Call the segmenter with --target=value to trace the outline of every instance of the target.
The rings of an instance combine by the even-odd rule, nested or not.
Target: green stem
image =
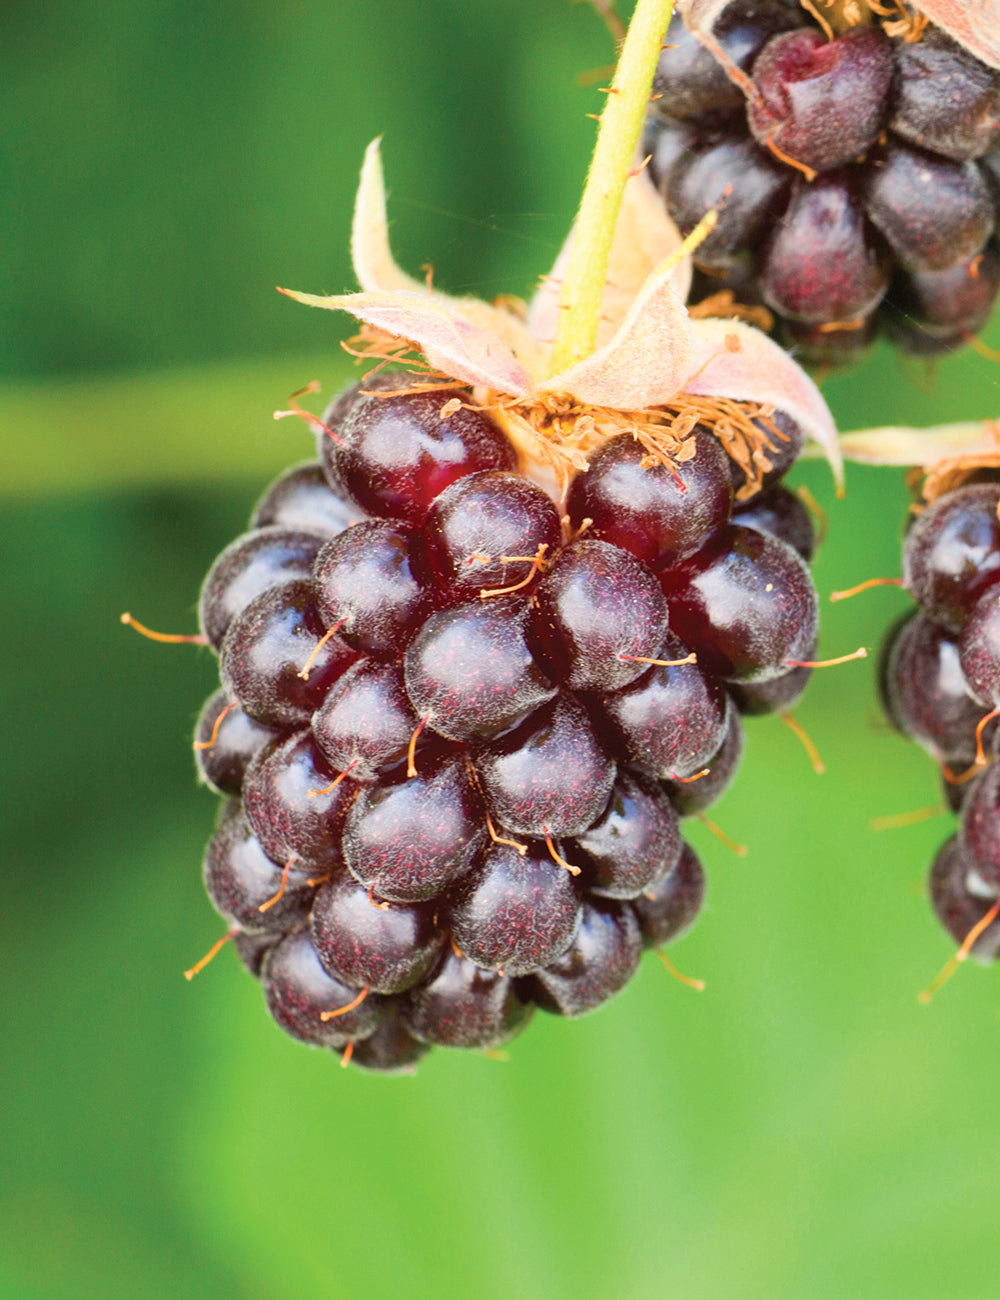
[[[601,118],[597,140],[577,218],[571,251],[561,293],[559,321],[553,348],[551,373],[558,373],[594,351],[609,256],[624,189],[631,168],[651,90],[654,71],[673,8],[673,0],[638,0]]]

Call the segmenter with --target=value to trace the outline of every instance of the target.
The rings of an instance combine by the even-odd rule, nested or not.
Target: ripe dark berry
[[[339,637],[360,652],[386,658],[396,656],[419,625],[430,601],[413,559],[417,536],[412,528],[396,521],[375,519],[361,522],[328,542],[316,556],[314,571],[317,610],[327,627],[338,626]]]
[[[718,554],[674,579],[679,585],[667,591],[672,626],[697,653],[700,665],[724,678],[744,682],[764,681],[781,675],[792,661],[801,661],[816,640],[819,606],[808,568],[798,554],[774,536],[734,524]]]
[[[491,1048],[502,1045],[526,1028],[534,1009],[532,1004],[522,1001],[512,977],[478,967],[472,962],[447,951],[439,968],[427,982],[405,994],[399,1003],[402,1021],[414,1036],[426,1042],[448,1047]]]
[[[651,776],[666,779],[691,776],[705,766],[721,745],[726,729],[726,695],[720,684],[696,663],[678,661],[689,659],[689,648],[669,633],[656,657],[666,662],[649,668],[637,681],[619,690],[596,697],[595,712],[603,724],[602,734],[608,733],[630,763]]]
[[[980,157],[1000,145],[1000,74],[982,64],[940,30],[930,29],[918,42],[903,42],[895,50],[896,78],[893,108],[888,124],[895,134],[920,147],[959,161]]]
[[[324,640],[326,630],[316,608],[312,582],[297,581],[269,588],[249,604],[230,625],[220,651],[220,671],[224,688],[250,716],[275,727],[290,727],[307,723],[331,684],[358,656],[337,634]]]
[[[319,887],[311,913],[311,932],[322,966],[333,976],[359,988],[366,986],[377,992],[388,994],[398,993],[422,981],[434,964],[445,943],[445,933],[435,925],[433,905],[424,904],[379,904],[350,874],[345,874]]]
[[[294,857],[313,867],[315,876],[343,866],[339,843],[340,829],[358,789],[350,780],[334,784],[337,773],[325,759],[309,730],[294,732],[289,738],[260,757],[249,769],[243,792],[244,809],[248,822],[267,853],[277,861],[284,862]]]
[[[697,250],[699,265],[708,268],[725,268],[743,249],[760,241],[786,209],[791,187],[791,175],[747,137],[713,138],[679,157],[661,182],[666,202],[682,234],[689,234],[710,208],[717,207],[720,215],[716,226]],[[739,176],[739,187],[733,189],[733,176]]]
[[[528,979],[527,986],[535,1002],[544,1010],[567,1017],[579,1016],[593,1010],[622,989],[637,969],[642,951],[642,938],[640,928],[630,904],[611,900],[597,900],[584,904],[580,926],[574,941],[560,958]]]
[[[353,1010],[323,1020],[323,1013],[337,1012],[355,1002],[361,990],[345,984],[328,973],[320,962],[308,930],[301,930],[281,940],[264,958],[261,975],[262,985],[268,1008],[275,1020],[284,1031],[308,1044],[327,1047],[341,1047],[353,1039],[362,1039],[375,1032],[385,1005],[384,999],[369,993]]]
[[[878,27],[854,27],[830,42],[817,28],[806,28],[774,37],[758,56],[753,73],[755,93],[747,102],[747,117],[751,131],[762,145],[771,144],[798,163],[817,170],[833,168],[853,160],[877,139],[883,125],[884,105],[892,76],[893,64],[890,42]]]
[[[954,351],[985,325],[1000,287],[990,265],[1000,183],[1000,75],[930,24],[895,40],[891,20],[853,21],[836,36],[812,6],[789,5],[778,24],[758,5],[731,5],[710,22],[712,38],[724,49],[718,59],[675,18],[658,67],[657,92],[643,141],[669,213],[686,233],[710,207],[718,208],[717,226],[692,256],[711,277],[695,273],[696,297],[728,289],[747,305],[763,301],[778,315],[778,334],[806,365],[845,366],[860,358],[880,328],[909,353],[931,357]],[[730,53],[725,34],[733,23],[744,31],[738,54]]]
[[[733,782],[742,757],[744,742],[744,734],[737,705],[730,696],[725,736],[717,751],[694,778],[686,782],[666,782],[665,787],[674,806],[681,816],[690,816],[706,810],[720,798]],[[765,688],[773,683],[762,684]]]
[[[314,560],[322,544],[322,538],[315,533],[270,526],[237,537],[217,558],[203,583],[199,600],[199,620],[202,631],[217,654],[232,619],[244,610],[250,602],[273,586],[310,577]]]
[[[400,771],[395,781],[385,780],[362,789],[350,808],[343,834],[343,856],[354,877],[381,899],[406,902],[432,898],[472,868],[487,837],[481,801],[472,782],[465,761],[453,758],[410,776]]]
[[[996,894],[1000,889],[1000,765],[994,762],[976,781],[974,786],[963,802],[961,815],[960,844],[970,870],[974,870],[978,878],[986,888]]]
[[[668,626],[667,602],[654,575],[646,566],[618,546],[596,540],[582,540],[564,550],[535,592],[532,628],[536,649],[552,676],[573,690],[614,689],[627,684],[645,671],[648,665],[640,661],[659,648]]]
[[[644,947],[656,947],[681,937],[692,926],[703,905],[706,885],[704,872],[698,857],[685,841],[675,867],[632,903],[632,907],[641,929]]]
[[[381,769],[398,762],[406,756],[412,739],[419,726],[419,720],[406,695],[401,665],[364,659],[350,667],[332,686],[312,718],[312,730],[317,743],[336,772],[349,772],[352,781],[375,782]]]
[[[280,738],[283,733],[250,717],[220,689],[211,695],[203,707],[195,728],[195,756],[199,777],[217,793],[239,797],[248,765],[260,751]]]
[[[227,816],[207,846],[204,862],[204,878],[209,897],[222,916],[249,933],[280,933],[305,924],[315,890],[309,883],[310,869],[302,865],[294,865],[286,871],[266,854],[242,813],[237,812]]]
[[[738,121],[744,113],[744,97],[739,87],[730,80],[723,68],[689,30],[680,14],[676,12],[668,28],[653,85],[654,96],[667,96],[670,113],[677,118],[695,121]],[[744,72],[749,72],[757,56],[770,36],[796,27],[801,19],[797,11],[777,0],[748,0],[738,6],[731,6],[718,25],[715,34],[728,59]]]
[[[531,714],[519,727],[480,749],[474,762],[494,821],[517,834],[540,837],[548,833],[554,836],[573,836],[586,830],[604,810],[616,775],[615,764],[598,739],[584,709],[571,695],[562,692],[554,701]]]
[[[764,253],[761,275],[761,290],[766,302],[783,316],[808,323],[848,322],[867,315],[877,307],[889,285],[888,260],[881,240],[869,222],[852,178],[845,172],[820,174],[812,183],[797,180],[788,206]]]
[[[903,549],[903,583],[931,620],[952,632],[961,632],[972,606],[985,589],[1000,578],[1000,523],[997,512],[1000,501],[1000,484],[979,484],[964,487],[940,497],[920,514],[907,533]]]
[[[959,662],[968,690],[977,701],[991,708],[1000,703],[1000,586],[992,586],[984,592],[969,611],[959,644]]]
[[[627,550],[655,570],[695,553],[728,520],[733,494],[728,457],[714,437],[699,428],[692,434],[687,447],[689,458],[671,466],[644,463],[650,456],[643,446],[626,434],[610,440],[591,458],[589,469],[578,475],[571,484],[567,506],[573,526],[580,527],[586,518],[593,522],[586,536],[608,541]]]
[[[487,849],[479,866],[453,888],[449,896],[448,913],[452,936],[464,955],[478,966],[512,975],[522,975],[549,963],[565,951],[575,934],[580,920],[580,902],[573,877],[565,867],[556,862],[544,843],[526,844],[524,854],[508,843],[494,843]]]
[[[958,163],[907,145],[888,142],[874,154],[866,174],[865,203],[870,220],[877,226],[905,268],[914,271],[940,271],[981,251],[995,228],[993,196],[981,171],[973,162]]]
[[[461,406],[440,414],[453,389],[399,396],[409,378],[385,374],[338,397],[323,416],[331,431],[319,434],[320,462],[296,467],[270,488],[253,514],[258,528],[225,552],[204,586],[203,622],[221,630],[221,688],[204,707],[198,726],[199,770],[216,789],[232,794],[204,859],[206,886],[279,1025],[301,1041],[333,1050],[362,1070],[407,1070],[431,1045],[494,1048],[525,1028],[536,1000],[561,1015],[582,1015],[623,987],[639,962],[642,934],[629,900],[671,915],[676,929],[694,916],[698,886],[680,838],[677,815],[704,808],[731,780],[742,748],[738,714],[722,684],[670,629],[670,605],[741,540],[774,591],[801,562],[773,536],[729,523],[737,490],[739,518],[793,537],[800,503],[775,484],[802,449],[802,429],[782,412],[746,411],[761,433],[749,481],[707,425],[696,425],[665,464],[629,435],[610,439],[568,486],[568,521],[541,486],[513,472],[514,450],[490,418]],[[703,619],[703,645],[738,641],[726,614],[715,631]],[[774,683],[799,671],[779,665]],[[358,519],[359,501],[378,516]]]
[[[919,744],[936,760],[963,769],[974,761],[976,752],[975,731],[984,710],[969,693],[969,685],[962,671],[957,643],[953,635],[932,623],[923,613],[917,612],[896,631],[889,649],[885,675],[885,685],[890,715],[904,733]]]
[[[562,541],[559,514],[549,496],[533,482],[513,473],[486,472],[467,475],[451,485],[436,498],[427,518],[425,532],[430,561],[436,571],[438,588],[460,599],[478,598],[480,590],[503,588],[519,583],[531,569],[523,557],[533,558],[541,547],[553,555]]]
[[[970,931],[983,920],[996,901],[996,895],[978,885],[973,889],[975,875],[957,835],[947,840],[936,856],[929,875],[928,888],[931,903],[938,918],[957,944],[963,944]],[[970,956],[986,964],[1000,957],[1000,921],[994,921],[980,934],[971,947]]]
[[[353,501],[369,514],[420,523],[434,498],[451,483],[475,471],[516,469],[516,454],[506,437],[489,416],[464,405],[442,420],[441,409],[455,394],[448,390],[415,395],[358,397],[340,429],[342,444],[332,453],[337,473]]]
[[[777,538],[793,549],[807,562],[811,560],[815,549],[816,537],[811,516],[799,497],[781,485],[775,485],[759,493],[733,512],[733,523],[756,529]]]
[[[409,645],[404,659],[406,687],[413,706],[420,717],[427,716],[430,729],[451,740],[463,742],[488,737],[515,725],[532,710],[555,695],[556,688],[537,663],[525,638],[529,609],[523,600],[511,596],[463,604],[431,614]]]
[[[652,780],[625,772],[620,774],[614,785],[606,810],[597,822],[567,845],[570,858],[583,868],[582,879],[590,893],[601,897],[631,899],[650,887],[651,883],[672,869],[682,848],[677,816],[669,793]]]
[[[305,461],[289,469],[268,488],[258,502],[251,516],[250,527],[255,529],[276,526],[297,531],[313,532],[328,538],[364,518],[358,508],[332,490],[318,461]]]

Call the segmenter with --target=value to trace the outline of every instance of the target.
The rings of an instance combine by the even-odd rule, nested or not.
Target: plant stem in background
[[[579,209],[560,302],[560,317],[553,348],[550,373],[557,373],[594,351],[602,293],[614,229],[649,98],[655,67],[673,8],[673,0],[638,0],[601,118],[598,136]]]

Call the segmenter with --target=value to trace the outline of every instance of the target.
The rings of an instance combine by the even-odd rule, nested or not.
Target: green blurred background
[[[190,986],[180,976],[222,929],[203,894],[198,867],[215,802],[193,782],[190,727],[216,676],[207,651],[146,643],[117,623],[122,609],[165,630],[192,630],[199,579],[271,476],[310,450],[303,426],[270,418],[295,388],[320,377],[327,395],[350,374],[335,319],[280,299],[274,284],[328,292],[352,287],[346,251],[352,193],[364,143],[383,131],[397,256],[412,270],[432,260],[438,284],[454,290],[525,294],[551,262],[574,209],[602,98],[584,75],[612,61],[612,42],[591,8],[571,0],[223,1],[105,0],[100,5],[7,1],[0,13],[0,400],[2,561],[8,621],[0,785],[5,795],[2,1119],[0,1139],[0,1296],[37,1300],[101,1297],[644,1297],[995,1297],[1000,986],[994,973],[969,967],[927,1008],[915,996],[951,950],[922,897],[922,878],[949,818],[875,834],[870,819],[935,803],[939,791],[931,762],[888,732],[872,701],[872,660],[820,672],[799,712],[830,769],[817,778],[796,738],[777,720],[751,721],[742,777],[715,816],[750,852],[738,859],[696,823],[689,831],[710,872],[710,899],[700,924],[671,954],[708,985],[701,996],[671,980],[653,957],[617,1002],[575,1024],[539,1015],[505,1062],[438,1050],[408,1079],[366,1077],[285,1038],[266,1018],[257,988],[226,952]],[[1000,368],[971,352],[928,370],[879,350],[862,369],[825,387],[842,427],[976,417],[1000,412]],[[824,467],[797,470],[831,515],[816,573],[820,593],[896,571],[906,497],[900,473],[850,470],[847,500],[835,502]],[[824,653],[874,645],[907,598],[890,588],[824,608]]]

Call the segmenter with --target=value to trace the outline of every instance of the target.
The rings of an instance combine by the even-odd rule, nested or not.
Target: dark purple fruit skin
[[[233,936],[233,946],[242,965],[249,975],[259,979],[263,962],[266,955],[275,944],[280,941],[281,935],[276,933],[260,934],[252,934],[241,932]]]
[[[983,897],[968,888],[970,865],[962,849],[959,838],[956,834],[945,842],[936,855],[928,880],[928,891],[933,908],[939,920],[957,944],[961,945],[969,933],[983,918],[995,902],[995,898]],[[970,950],[970,955],[983,964],[988,964],[1000,957],[1000,921],[994,921],[978,937]]]
[[[537,656],[552,676],[573,690],[618,689],[639,677],[648,667],[634,658],[651,656],[651,647],[659,647],[668,629],[668,606],[654,573],[622,548],[597,540],[582,540],[566,548],[534,592],[531,639]]]
[[[629,763],[651,776],[664,779],[692,775],[709,761],[723,741],[726,727],[726,695],[720,683],[693,663],[651,667],[635,682],[620,690],[592,697],[594,712],[603,732],[605,728]],[[677,637],[668,634],[655,657],[668,661],[685,659],[691,651]]]
[[[385,1074],[413,1074],[415,1063],[430,1051],[430,1044],[421,1042],[412,1035],[402,1022],[399,1014],[398,1000],[391,1000],[380,1022],[373,1035],[355,1043],[349,1063],[364,1071]],[[343,1049],[333,1049],[343,1056]]]
[[[870,225],[850,178],[842,172],[819,175],[811,184],[797,180],[786,213],[765,252],[761,275],[761,291],[766,303],[783,316],[806,323],[852,322],[871,313],[882,299],[889,285],[888,262],[883,246]]]
[[[398,993],[420,982],[432,968],[445,942],[445,934],[435,924],[433,906],[418,904],[378,906],[369,899],[367,890],[349,874],[321,886],[316,895],[311,916],[311,934],[322,964],[331,975],[357,987],[369,986],[373,991],[388,994]]]
[[[653,94],[663,96],[665,105],[673,117],[699,122],[737,122],[743,117],[745,100],[742,91],[729,78],[722,66],[688,29],[680,13],[675,13],[664,37],[664,45],[654,77]],[[766,0],[744,0],[721,16],[713,32],[731,62],[748,74],[766,41],[777,33],[799,26],[802,14],[781,3],[770,3]]]
[[[733,512],[732,522],[741,526],[753,528],[777,538],[796,551],[807,563],[812,559],[816,544],[816,534],[809,511],[796,494],[778,484],[760,492]]]
[[[702,567],[664,576],[664,580],[677,581],[679,586],[666,590],[673,629],[696,651],[701,667],[728,680],[759,683],[780,676],[793,661],[804,660],[809,648],[815,644],[818,628],[818,601],[808,567],[796,551],[770,534],[733,524],[717,554]]]
[[[556,693],[556,688],[535,660],[525,636],[530,607],[516,596],[486,599],[449,608],[430,614],[407,648],[404,661],[406,687],[412,705],[420,718],[427,716],[430,729],[450,740],[464,742],[490,736],[513,726]]]
[[[399,1003],[402,1021],[416,1038],[440,1046],[466,1048],[490,1048],[502,1045],[526,1028],[534,1010],[532,1004],[522,1001],[512,977],[478,967],[472,962],[447,951],[438,969],[427,982],[403,995]]]
[[[975,603],[969,612],[959,643],[959,661],[967,687],[973,698],[985,707],[992,708],[1000,703],[1000,583],[986,590]]]
[[[727,725],[725,737],[717,752],[706,764],[707,772],[686,783],[680,782],[667,782],[663,785],[680,817],[694,815],[707,809],[720,799],[734,781],[742,756],[744,745],[744,735],[739,713],[735,705],[731,701],[727,710]]]
[[[247,714],[274,727],[293,727],[307,723],[334,681],[358,658],[357,652],[336,634],[326,641],[310,665],[306,679],[299,676],[326,632],[315,607],[312,582],[299,581],[268,589],[250,603],[231,623],[220,651],[220,673],[224,689],[239,701]]]
[[[887,654],[884,691],[890,717],[901,731],[923,747],[935,760],[963,770],[974,761],[976,752],[975,731],[986,710],[971,696],[960,663],[958,646],[954,637],[918,611],[895,632]],[[987,730],[986,739],[993,733]]]
[[[432,898],[472,868],[488,836],[481,801],[471,781],[463,759],[452,759],[409,778],[402,771],[395,782],[384,781],[362,789],[348,813],[342,839],[344,858],[351,873],[364,887],[373,889],[376,897],[407,903]]]
[[[993,762],[975,782],[963,804],[959,834],[962,850],[970,869],[975,871],[987,889],[1000,891],[1000,764]]]
[[[648,452],[627,433],[607,441],[592,458],[589,469],[573,478],[566,506],[574,527],[579,528],[587,517],[593,521],[586,536],[610,542],[632,553],[651,568],[658,569],[695,553],[728,519],[733,497],[728,455],[714,436],[699,427],[692,435],[693,458],[674,464],[676,475],[663,465],[642,466]]]
[[[703,905],[706,888],[706,878],[700,862],[690,845],[684,842],[677,865],[631,904],[642,933],[643,947],[651,948],[672,942],[687,932],[693,925]]]
[[[938,29],[929,28],[917,42],[900,42],[895,49],[894,103],[888,126],[899,136],[916,145],[958,161],[981,156],[1000,145],[1000,75],[974,58],[970,53]]]
[[[218,654],[225,634],[233,619],[264,591],[279,584],[310,577],[314,560],[323,540],[316,533],[271,526],[243,534],[227,546],[216,559],[203,582],[199,599],[199,624],[213,650]]]
[[[907,532],[903,549],[903,584],[931,620],[954,633],[961,632],[972,606],[985,589],[1000,579],[1000,522],[996,514],[1000,501],[1000,484],[978,484],[959,488],[937,499],[920,514]]]
[[[875,141],[883,127],[884,103],[892,75],[892,46],[879,27],[855,27],[829,42],[818,28],[804,28],[779,36],[769,42],[754,64],[755,95],[747,100],[747,118],[751,131],[762,145],[770,141],[785,154],[811,169],[824,170],[852,161]]]
[[[331,490],[319,461],[307,461],[290,468],[269,486],[256,505],[250,519],[250,529],[276,526],[297,531],[314,532],[328,539],[364,517],[356,506]]]
[[[465,955],[478,966],[501,971],[509,975],[521,975],[540,968],[565,951],[575,935],[580,919],[580,902],[572,874],[554,860],[544,844],[529,844],[525,855],[507,844],[491,843],[480,865],[453,888],[449,895],[448,912],[453,939]]]
[[[642,952],[642,934],[631,904],[612,900],[596,900],[584,904],[581,924],[573,943],[555,963],[529,977],[526,987],[533,1000],[544,1010],[567,1017],[576,1017],[594,1010],[625,986],[637,970]]]
[[[196,725],[194,755],[200,779],[217,793],[239,797],[247,768],[256,755],[280,738],[283,733],[252,718],[237,706],[227,712],[216,730],[216,722],[230,701],[221,688],[213,693],[203,706]]]
[[[990,189],[980,169],[972,162],[956,163],[920,149],[889,140],[873,155],[866,169],[864,187],[866,209],[872,222],[881,232],[905,268],[915,271],[940,271],[981,251],[995,228],[994,205]]]
[[[296,732],[255,761],[248,772],[243,793],[244,810],[249,823],[268,855],[282,863],[295,856],[314,869],[314,875],[343,868],[343,859],[340,849],[340,831],[359,787],[350,780],[344,780],[328,791],[337,774],[326,761],[309,730]],[[327,791],[310,798],[310,791]]]
[[[761,493],[776,483],[788,471],[798,458],[806,441],[804,432],[795,420],[778,409],[769,417],[754,418],[753,423],[763,436],[766,446],[762,449],[771,467],[763,472],[760,486],[754,495],[740,497],[740,490],[746,484],[746,473],[734,458],[730,458],[730,470],[737,496],[734,511],[739,511],[753,505]]]
[[[345,642],[361,652],[383,658],[396,657],[419,624],[430,602],[414,559],[417,531],[396,521],[373,519],[361,522],[328,542],[318,554],[313,568],[317,607],[325,625],[331,627],[344,620],[339,634]]]
[[[265,999],[272,1017],[285,1032],[307,1044],[325,1047],[341,1047],[352,1039],[363,1038],[376,1031],[385,1003],[378,995],[368,994],[357,1007],[340,1016],[324,1021],[321,1013],[347,1006],[358,996],[359,989],[348,986],[326,972],[320,962],[308,931],[303,930],[287,936],[269,951],[263,962],[261,976]]]
[[[440,390],[433,393],[395,397],[361,397],[354,403],[340,430],[343,443],[332,453],[337,473],[351,497],[367,514],[421,523],[433,499],[451,483],[471,472],[494,470],[517,470],[515,450],[501,430],[486,414],[463,406],[443,421],[440,417],[441,408],[454,394]]]
[[[992,244],[988,244],[985,250],[973,258],[959,261],[944,270],[907,273],[899,270],[881,307],[884,314],[901,313],[911,332],[919,332],[929,346],[936,342],[964,342],[963,336],[977,334],[988,321],[1000,290],[1000,257]]]
[[[652,113],[647,116],[641,146],[642,155],[650,158],[648,169],[653,183],[659,188],[663,185],[673,167],[695,144],[698,138],[695,128],[687,124],[662,118],[658,114]]]
[[[364,659],[352,665],[333,685],[312,720],[313,734],[322,751],[337,772],[350,771],[350,780],[365,783],[377,780],[380,769],[402,759],[419,724],[405,691],[401,666]]]
[[[668,209],[683,235],[689,235],[710,208],[718,208],[719,218],[713,230],[697,248],[694,255],[701,266],[724,268],[746,248],[756,245],[784,212],[791,187],[791,173],[779,165],[747,137],[710,138],[677,160],[665,178],[662,189]],[[733,185],[733,177],[740,177],[738,186]]]
[[[421,377],[407,371],[379,370],[336,394],[326,407],[321,418],[322,427],[315,429],[317,456],[325,478],[333,491],[346,500],[348,495],[337,466],[336,451],[342,441],[344,424],[356,405],[366,400],[366,394],[372,393],[399,392],[422,382]]]
[[[530,558],[506,560],[502,557],[534,557],[541,546],[551,558],[559,548],[562,536],[558,509],[541,487],[517,474],[503,472],[473,473],[448,486],[434,501],[424,528],[428,557],[435,574],[439,593],[454,599],[479,598],[479,591],[507,587],[521,582],[530,572]]]
[[[602,747],[581,705],[569,693],[563,693],[528,717],[519,727],[480,749],[474,763],[494,822],[517,834],[541,837],[547,832],[555,837],[581,834],[600,816],[607,802],[616,774],[616,765]]]
[[[235,812],[224,820],[206,848],[203,871],[206,888],[213,905],[221,915],[251,935],[280,932],[305,924],[314,890],[308,883],[310,869],[294,866],[288,871],[284,891],[279,899],[263,911],[259,909],[277,896],[282,884],[283,868],[267,856],[242,813]]]
[[[819,370],[850,367],[864,358],[876,336],[878,317],[877,313],[870,313],[850,322],[850,328],[828,329],[823,324],[789,320],[780,320],[779,339],[801,365]]]
[[[770,714],[787,712],[802,696],[812,675],[812,669],[807,667],[789,668],[779,676],[764,682],[728,683],[726,689],[742,716],[764,716]],[[814,644],[805,655],[806,661],[812,661],[817,650]]]
[[[668,793],[651,780],[634,773],[620,772],[604,814],[592,827],[566,845],[568,860],[583,868],[582,878],[589,893],[600,897],[632,899],[649,887],[653,880],[671,870],[681,850],[681,837],[676,812]]]

